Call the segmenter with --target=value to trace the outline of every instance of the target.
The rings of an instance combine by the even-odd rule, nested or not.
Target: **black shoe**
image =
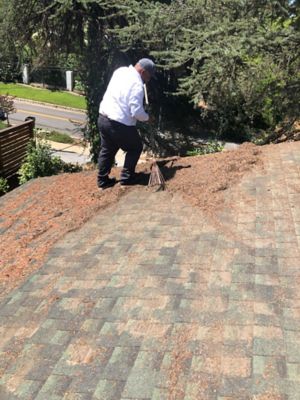
[[[106,178],[106,179],[98,183],[98,187],[101,189],[105,189],[113,186],[116,184],[116,179],[114,178]]]
[[[147,181],[148,175],[143,173],[135,173],[134,175],[129,178],[123,179],[121,177],[120,184],[122,186],[129,186],[139,184],[145,184],[145,181],[147,184]]]
[[[134,174],[134,175],[128,178],[121,178],[120,181],[120,185],[123,186],[127,186],[134,185],[140,182],[140,178],[138,174]]]
[[[132,179],[129,179],[125,180],[120,180],[120,185],[123,186],[130,186],[136,184],[136,182]]]

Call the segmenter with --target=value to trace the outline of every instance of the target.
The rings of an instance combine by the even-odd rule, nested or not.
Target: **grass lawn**
[[[41,131],[37,130],[36,134],[39,139],[44,139],[49,140],[55,142],[69,144],[76,144],[77,142],[76,140],[71,137],[67,134],[59,132],[53,131],[49,132]]]
[[[9,84],[4,83],[0,82],[0,94],[8,94],[20,98],[33,100],[47,103],[54,104],[60,106],[65,106],[79,109],[84,110],[86,109],[86,104],[85,97],[76,95],[69,93],[61,91],[57,91],[39,88],[36,88],[20,84],[9,83]]]
[[[0,121],[0,129],[3,129],[8,127],[7,123],[5,122]]]

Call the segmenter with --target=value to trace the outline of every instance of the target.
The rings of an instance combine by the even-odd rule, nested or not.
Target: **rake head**
[[[164,190],[166,185],[165,182],[165,180],[162,174],[156,161],[154,161],[151,166],[151,171],[149,180],[148,185],[148,187],[158,186],[158,189],[156,190]]]

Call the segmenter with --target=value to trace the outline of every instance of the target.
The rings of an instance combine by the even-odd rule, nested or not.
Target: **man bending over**
[[[155,70],[155,65],[151,59],[143,58],[137,62],[136,66],[122,67],[118,68],[113,74],[103,98],[100,104],[99,111],[98,127],[100,132],[101,146],[99,157],[98,187],[104,189],[112,186],[116,183],[116,179],[109,176],[117,151],[121,148],[126,154],[123,168],[121,172],[120,181],[120,185],[130,185],[136,183],[135,169],[143,147],[141,139],[136,127],[136,122],[139,121],[145,122],[149,120],[149,115],[145,111],[143,106],[144,92],[144,84],[150,81],[154,74]]]

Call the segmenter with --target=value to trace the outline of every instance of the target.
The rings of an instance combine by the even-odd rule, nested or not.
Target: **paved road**
[[[32,116],[36,118],[36,126],[42,128],[46,128],[50,130],[54,130],[67,133],[75,137],[82,137],[81,129],[83,128],[86,122],[86,116],[84,112],[76,111],[54,107],[46,105],[42,105],[35,103],[16,100],[14,101],[17,112],[9,116],[12,123],[21,122],[28,116]]]
[[[228,193],[217,225],[198,209],[187,204],[179,197],[173,197],[167,192],[152,193],[144,189],[130,191],[117,205],[102,211],[80,229],[65,236],[50,252],[44,266],[0,304],[0,400],[257,400],[300,400],[300,297],[299,293],[300,227],[299,189],[300,185],[300,142],[270,147],[265,156],[265,169],[249,176]]]

